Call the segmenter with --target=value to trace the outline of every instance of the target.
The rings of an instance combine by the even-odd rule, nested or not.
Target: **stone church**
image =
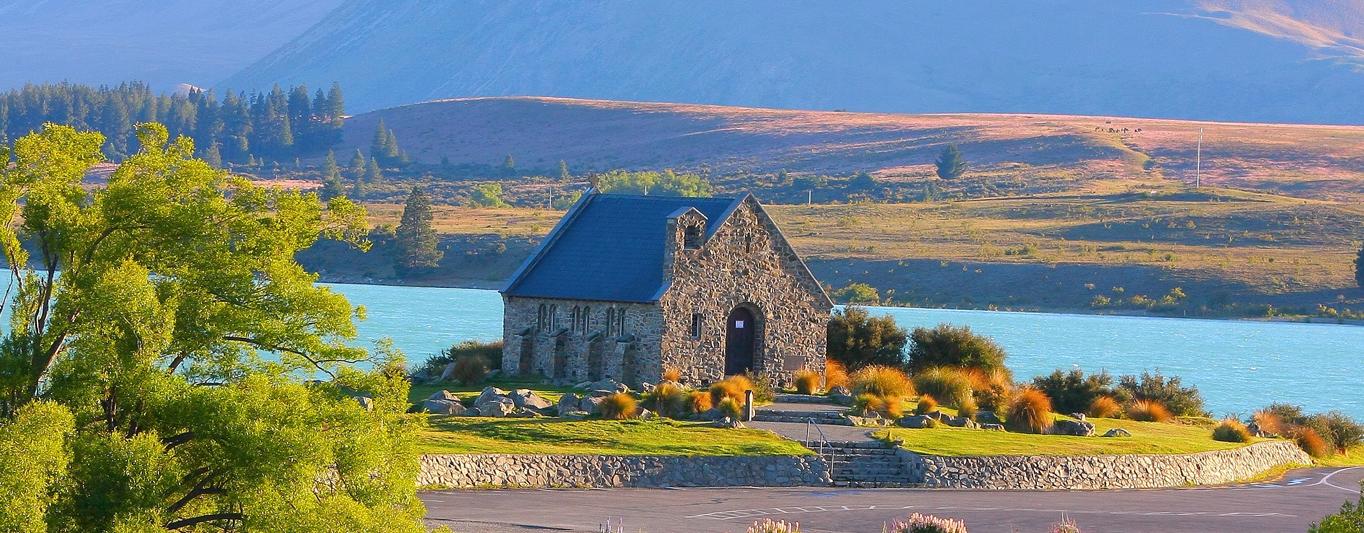
[[[504,372],[541,375],[571,382],[611,378],[637,387],[642,382],[657,383],[666,367],[681,369],[684,383],[703,384],[741,372],[762,373],[780,382],[789,381],[790,373],[802,367],[823,371],[827,325],[833,303],[755,197],[693,198],[604,194],[588,191],[566,214],[501,291],[504,302]]]

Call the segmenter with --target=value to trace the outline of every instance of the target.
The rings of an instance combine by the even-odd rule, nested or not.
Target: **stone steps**
[[[829,461],[831,478],[834,486],[856,488],[901,487],[915,486],[907,482],[909,473],[896,451],[887,445],[877,441],[842,441],[823,443],[816,441],[801,441],[802,445],[821,454]]]
[[[853,423],[837,411],[794,411],[772,410],[760,410],[755,413],[754,421],[773,422],[804,423],[812,420],[816,424],[849,426]]]

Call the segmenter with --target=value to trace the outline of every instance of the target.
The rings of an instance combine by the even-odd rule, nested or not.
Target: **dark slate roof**
[[[663,261],[668,217],[694,207],[707,218],[707,240],[742,202],[742,198],[693,198],[599,194],[588,192],[565,216],[543,241],[541,247],[515,273],[502,293],[511,296],[629,302],[655,302],[663,287]]]

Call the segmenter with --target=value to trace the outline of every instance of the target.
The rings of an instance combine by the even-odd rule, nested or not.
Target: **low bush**
[[[862,368],[852,374],[853,394],[871,393],[884,398],[895,397],[901,398],[914,395],[915,390],[908,377],[899,369],[886,366],[875,365]]]
[[[1005,422],[1006,428],[1014,432],[1039,434],[1044,433],[1053,426],[1053,419],[1050,399],[1040,390],[1030,387],[1026,387],[1019,390],[1009,405],[1006,415]]]
[[[920,397],[915,409],[915,414],[921,415],[933,412],[938,411],[939,405],[931,395],[923,394]]]
[[[801,394],[816,394],[819,390],[822,376],[817,372],[807,369],[801,369],[793,372],[793,379],[795,386],[797,392]]]
[[[1089,417],[1098,418],[1116,418],[1122,414],[1122,409],[1119,403],[1111,396],[1097,396],[1091,403],[1088,409],[1085,411]]]
[[[725,396],[716,404],[716,408],[722,416],[728,417],[734,420],[740,420],[743,409],[743,405],[741,401],[735,400],[733,397]]]
[[[455,361],[452,371],[452,376],[455,381],[461,385],[470,385],[482,382],[490,371],[490,364],[485,356],[477,354],[459,356]]]
[[[1308,533],[1358,533],[1364,530],[1364,491],[1361,495],[1357,503],[1348,501],[1341,505],[1341,509],[1338,513],[1324,517],[1321,522],[1312,524],[1309,528]],[[1361,251],[1361,273],[1364,273],[1364,251]],[[1361,489],[1364,489],[1364,483],[1361,483]]]
[[[746,533],[800,533],[799,523],[790,523],[783,521],[775,521],[769,518],[765,518],[757,522],[747,528]]]
[[[411,375],[418,376],[426,376],[430,378],[438,378],[449,363],[457,361],[460,357],[469,356],[482,356],[488,363],[489,370],[501,368],[503,345],[502,341],[490,342],[483,342],[472,340],[460,342],[425,360]]]
[[[1224,420],[1215,427],[1212,433],[1212,439],[1223,442],[1242,443],[1250,442],[1251,436],[1245,425],[1234,419],[1229,418]]]
[[[602,418],[612,420],[622,420],[634,418],[638,412],[638,407],[636,399],[631,395],[627,393],[615,393],[605,397],[599,407]]]
[[[753,400],[755,404],[762,404],[771,403],[775,400],[777,388],[773,380],[769,375],[761,373],[755,374],[743,374],[748,381],[753,392]],[[740,399],[742,405],[743,396],[741,392]]]
[[[921,393],[930,395],[943,404],[952,407],[958,407],[972,401],[972,381],[965,372],[958,368],[946,367],[933,367],[917,373],[913,376],[914,389]]]
[[[851,371],[872,365],[885,365],[898,366],[904,363],[904,351],[908,338],[908,332],[897,324],[891,316],[872,317],[863,307],[849,306],[835,311],[827,326],[827,354],[829,359],[839,362]]]
[[[851,383],[849,376],[844,365],[834,360],[827,360],[824,375],[824,384],[826,390],[832,390],[838,387],[850,387]]]
[[[705,391],[691,391],[688,396],[690,409],[692,413],[704,413],[712,409],[714,405],[711,395]]]
[[[681,382],[682,373],[681,369],[669,366],[664,369],[662,376],[662,380],[664,381]]]
[[[1318,432],[1336,451],[1343,452],[1364,440],[1364,427],[1340,411],[1333,411],[1317,414],[1310,416],[1304,424]]]
[[[1305,426],[1295,428],[1293,432],[1293,438],[1296,444],[1310,456],[1316,458],[1324,458],[1331,454],[1330,446],[1324,438],[1314,429]]]
[[[1109,396],[1113,394],[1112,385],[1113,379],[1107,372],[1103,371],[1086,376],[1082,370],[1077,368],[1064,373],[1060,368],[1046,376],[1041,376],[1033,378],[1033,386],[1052,398],[1053,406],[1060,413],[1084,413],[1099,396]]]
[[[979,412],[979,409],[974,399],[969,398],[966,402],[958,406],[957,407],[958,415],[969,419],[974,420]]]
[[[987,370],[1005,367],[1006,352],[990,338],[976,334],[967,326],[958,327],[947,324],[941,324],[934,328],[917,328],[910,334],[911,346],[908,353],[908,367],[915,373],[932,367],[949,366]]]
[[[682,418],[691,413],[690,391],[686,390],[675,382],[665,381],[657,386],[649,396],[649,403],[656,412],[662,416],[673,418]]]
[[[1158,402],[1169,411],[1178,416],[1209,416],[1204,407],[1204,402],[1198,389],[1193,386],[1183,387],[1179,378],[1173,376],[1166,379],[1159,371],[1153,374],[1144,372],[1139,378],[1135,376],[1123,376],[1118,386],[1120,392],[1130,395],[1133,400],[1142,400]]]
[[[731,376],[714,383],[710,386],[709,390],[713,404],[718,406],[724,398],[733,398],[738,404],[742,406],[744,402],[745,390],[753,390],[754,385],[747,376],[741,374]]]
[[[886,418],[897,419],[904,415],[903,398],[896,396],[885,397],[870,393],[863,393],[855,396],[853,406],[854,410],[861,413],[865,416],[875,413]]]
[[[1001,367],[987,370],[977,369],[967,369],[966,372],[972,383],[972,393],[979,407],[993,411],[1000,411],[1007,406],[1014,390],[1013,378],[1007,368]]]
[[[1260,430],[1266,433],[1278,435],[1285,435],[1288,433],[1289,425],[1280,415],[1268,409],[1263,409],[1252,414],[1252,421],[1258,426]]]
[[[1126,412],[1128,418],[1138,421],[1167,423],[1174,421],[1174,416],[1164,405],[1157,401],[1151,400],[1137,400],[1127,407]]]
[[[903,520],[896,520],[882,528],[885,533],[967,533],[967,529],[963,521],[915,513]]]

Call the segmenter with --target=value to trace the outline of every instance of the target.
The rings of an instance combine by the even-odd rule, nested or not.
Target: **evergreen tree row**
[[[137,149],[133,125],[140,122],[164,123],[172,136],[185,135],[193,138],[199,155],[215,165],[230,163],[254,166],[266,160],[280,161],[317,153],[340,141],[345,99],[338,84],[333,84],[328,92],[318,89],[311,97],[307,86],[290,87],[287,91],[276,84],[269,92],[230,92],[219,99],[210,91],[191,91],[186,94],[156,94],[145,83],[133,82],[111,87],[96,87],[65,83],[27,86],[0,94],[0,140],[14,139],[41,128],[42,123],[50,122],[103,132],[107,139],[103,152],[111,160],[120,160]]]

